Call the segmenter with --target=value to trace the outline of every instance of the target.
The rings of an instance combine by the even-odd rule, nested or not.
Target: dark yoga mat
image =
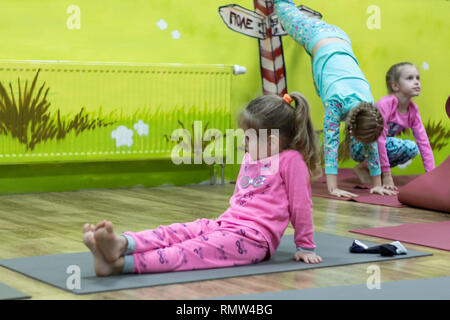
[[[0,283],[0,300],[8,300],[23,299],[27,299],[31,297],[27,295],[8,286],[4,284]]]
[[[442,277],[440,278],[432,278],[413,280],[406,280],[390,282],[381,282],[379,289],[369,289],[367,284],[348,286],[339,286],[319,288],[303,289],[291,290],[275,292],[268,292],[257,294],[240,295],[219,297],[212,298],[211,300],[450,300],[450,277]]]
[[[358,197],[350,198],[337,197],[329,195],[326,182],[326,175],[323,176],[311,184],[312,192],[312,196],[334,199],[339,200],[354,201],[362,203],[380,205],[399,208],[404,207],[408,207],[407,205],[400,202],[397,195],[393,196],[370,194],[370,187],[362,185],[352,169],[339,169],[338,174],[338,184],[340,188],[358,195]],[[409,175],[405,175],[403,176],[395,176],[393,177],[395,185],[401,190],[402,187],[414,179],[417,176]]]
[[[318,268],[372,262],[379,262],[388,260],[427,256],[433,254],[409,250],[407,255],[395,256],[391,258],[381,256],[377,254],[355,254],[348,251],[354,239],[316,232],[314,236],[318,254],[325,260],[320,264],[307,264],[293,260],[293,255],[295,248],[292,235],[287,235],[283,237],[280,245],[273,257],[268,261],[252,265],[215,269],[139,275],[124,275],[101,278],[96,277],[93,266],[93,255],[89,252],[20,258],[5,260],[0,260],[0,265],[57,287],[77,294],[81,294],[146,287],[161,285],[244,276]],[[67,271],[69,266],[76,266],[74,271],[78,266],[81,274],[80,289],[75,288],[76,282],[72,281],[75,274],[73,270]],[[68,282],[72,284],[73,290],[67,287]],[[364,242],[370,246],[375,243]]]

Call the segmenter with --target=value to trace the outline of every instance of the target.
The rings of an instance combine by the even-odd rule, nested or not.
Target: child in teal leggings
[[[380,164],[377,146],[377,140],[384,127],[383,119],[379,111],[375,108],[370,86],[360,68],[352,50],[351,41],[347,34],[338,27],[315,18],[311,18],[301,12],[291,0],[275,0],[275,12],[278,16],[283,27],[294,40],[302,45],[311,57],[312,61],[314,83],[317,91],[325,107],[324,126],[324,141],[325,171],[329,193],[336,196],[353,197],[357,195],[340,189],[337,184],[339,135],[340,121],[346,121],[347,148],[356,141],[361,142],[365,160],[370,172],[372,183],[371,193],[392,195],[396,192],[382,188]]]

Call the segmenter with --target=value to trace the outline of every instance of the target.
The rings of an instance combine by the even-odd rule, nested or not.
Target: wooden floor
[[[117,232],[134,231],[156,227],[162,224],[191,221],[200,217],[217,218],[228,206],[228,202],[235,185],[228,184],[224,186],[198,186],[141,188],[13,195],[0,195],[0,259],[87,251],[81,240],[83,224],[87,222],[96,223],[104,218],[113,221]],[[366,283],[368,277],[367,268],[371,263],[244,277],[110,292],[87,295],[75,295],[0,267],[0,282],[32,296],[32,299],[189,299],[295,289],[360,284]],[[405,223],[433,222],[450,220],[450,215],[437,212],[408,208],[392,208],[319,198],[313,198],[315,230],[327,233],[386,244],[386,240],[348,233],[349,229],[398,225]],[[443,251],[407,244],[408,248],[433,253],[432,257],[427,257],[379,262],[382,282],[445,276],[450,275],[450,252]],[[289,226],[287,233],[292,235],[293,229]]]

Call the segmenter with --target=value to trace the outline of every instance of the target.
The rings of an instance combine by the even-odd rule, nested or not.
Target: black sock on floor
[[[377,245],[370,248],[359,240],[354,240],[351,247],[349,249],[350,252],[355,253],[379,253],[383,256],[391,256],[405,254],[407,253],[407,249],[398,241],[395,241],[389,244]]]

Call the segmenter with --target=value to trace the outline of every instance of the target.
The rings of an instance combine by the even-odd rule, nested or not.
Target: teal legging
[[[309,17],[298,9],[292,0],[275,0],[274,10],[280,20],[281,25],[293,39],[304,47],[307,53],[311,56],[312,51],[317,42],[326,38],[338,38],[347,41],[351,47],[351,41],[347,34],[337,26],[331,25],[319,19]],[[343,121],[347,111],[343,111],[345,106],[337,101],[331,100],[326,100],[325,106],[324,127],[324,137],[325,171],[326,174],[337,174],[338,170],[339,124]],[[375,141],[374,143],[361,146],[360,152],[363,156],[366,155],[366,160],[372,177],[380,174],[380,166],[377,145]],[[316,81],[313,81],[317,92],[320,96]],[[348,59],[357,59],[352,57]],[[317,60],[317,56],[313,57]],[[313,79],[315,78],[313,71]],[[312,62],[314,65],[314,58]]]
[[[386,137],[386,149],[390,165],[391,168],[405,163],[409,160],[413,159],[419,152],[417,145],[414,141],[410,140],[397,138],[393,137]],[[351,153],[352,159],[357,162],[361,162],[365,160],[363,147],[362,143],[352,140],[351,149]]]
[[[275,12],[279,18],[283,27],[294,40],[303,46],[310,56],[316,43],[325,38],[337,38],[345,40],[351,44],[351,40],[345,32],[337,26],[331,25],[319,19],[309,17],[300,11],[298,9],[292,0],[275,0]]]

